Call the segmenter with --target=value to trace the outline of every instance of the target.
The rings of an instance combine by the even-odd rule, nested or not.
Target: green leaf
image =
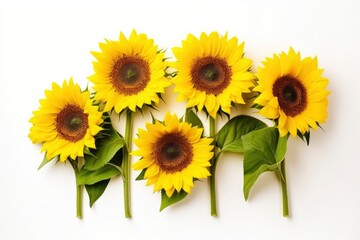
[[[108,164],[103,167],[99,169],[94,171],[90,171],[84,168],[81,169],[76,176],[76,179],[77,185],[84,185],[82,184],[91,185],[98,182],[99,182],[103,180],[110,179],[110,178],[121,174],[120,170],[115,166]]]
[[[37,170],[39,170],[44,166],[51,161],[53,160],[51,159],[52,160],[48,160],[46,157],[46,151],[43,158],[43,160]]]
[[[203,128],[203,124],[201,120],[199,118],[194,112],[191,108],[189,108],[186,110],[185,117],[185,121],[191,124],[193,125],[191,126],[198,126],[199,128]]]
[[[234,117],[223,126],[215,137],[216,144],[223,152],[227,152],[244,153],[243,144],[241,137],[255,130],[261,129],[266,127],[265,123],[255,118],[249,116],[242,115]]]
[[[111,160],[109,163],[110,164],[117,165],[115,166],[121,167],[123,159],[124,152],[126,152],[127,155],[127,151],[126,148],[122,148],[122,150],[119,150]]]
[[[105,179],[107,180],[103,180],[91,185],[85,185],[85,187],[89,197],[89,204],[91,208],[95,202],[99,199],[104,192],[110,180],[111,179]]]
[[[97,143],[96,142],[97,150],[93,152],[95,153],[92,155],[88,154],[84,156],[85,160],[85,164],[84,168],[88,170],[94,170],[98,169],[102,167],[106,164],[111,161],[117,152],[124,147],[125,143],[125,142],[124,138],[112,127],[110,129],[110,135],[107,137],[99,139]]]
[[[160,211],[161,211],[169,206],[178,202],[185,198],[185,197],[189,194],[182,190],[179,192],[176,191],[176,189],[170,198],[166,195],[166,191],[165,190],[161,190],[161,202]]]
[[[244,184],[243,188],[244,194],[245,199],[247,200],[251,188],[261,174],[267,171],[276,171],[281,177],[282,173],[280,167],[281,162],[283,161],[286,153],[287,136],[279,138],[279,133],[277,128],[269,127],[254,131],[242,137],[243,141],[244,155]]]
[[[137,180],[144,180],[145,173],[147,169],[143,169],[136,179]]]

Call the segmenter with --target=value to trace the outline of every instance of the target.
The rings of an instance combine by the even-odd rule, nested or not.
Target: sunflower
[[[197,107],[200,112],[205,106],[207,112],[215,119],[216,115],[220,108],[225,113],[230,114],[230,109],[233,103],[245,103],[241,93],[250,92],[250,88],[254,86],[254,76],[249,71],[252,64],[251,60],[243,57],[244,53],[244,43],[238,44],[238,39],[235,37],[228,39],[227,34],[221,37],[218,33],[213,32],[208,35],[202,33],[199,40],[191,34],[188,35],[186,40],[182,42],[182,47],[176,47],[172,49],[175,56],[178,61],[173,63],[173,67],[179,71],[173,81],[175,85],[174,91],[178,93],[178,101],[183,101],[188,100],[187,107]]]
[[[137,34],[134,29],[128,40],[121,32],[118,41],[107,41],[99,44],[101,52],[91,52],[98,61],[93,63],[95,73],[88,78],[94,85],[94,90],[97,92],[95,98],[106,103],[104,111],[108,111],[114,108],[117,114],[128,107],[131,111],[136,111],[136,107],[141,108],[145,104],[149,105],[159,102],[159,94],[164,93],[164,88],[171,84],[164,76],[164,72],[166,68],[166,62],[163,61],[164,57],[164,53],[158,50],[152,39],[148,39],[145,34]]]
[[[290,132],[291,135],[296,136],[298,132],[304,134],[309,131],[309,127],[316,130],[319,123],[324,123],[327,118],[327,110],[328,102],[327,97],[330,92],[325,88],[328,84],[328,80],[322,76],[323,70],[318,68],[317,58],[308,58],[301,59],[300,52],[296,53],[291,47],[288,53],[283,52],[278,55],[273,54],[273,58],[268,58],[263,63],[263,67],[259,67],[257,76],[258,78],[258,85],[253,89],[261,94],[255,99],[255,103],[261,106],[260,114],[267,118],[277,120],[280,135],[283,136]]]
[[[99,125],[103,122],[102,117],[102,113],[98,111],[98,107],[92,105],[93,100],[90,99],[90,92],[86,91],[82,92],[78,84],[74,84],[71,78],[68,84],[65,80],[61,87],[55,83],[52,84],[52,90],[45,90],[46,99],[40,100],[40,108],[33,112],[33,116],[30,120],[31,125],[29,137],[33,143],[42,143],[42,152],[46,150],[46,157],[49,161],[60,154],[60,161],[64,162],[69,157],[73,159],[79,156],[84,156],[84,147],[95,148],[95,141],[94,136],[102,129]]]
[[[144,179],[147,179],[147,186],[154,183],[154,191],[165,190],[168,197],[171,197],[175,190],[179,192],[183,189],[185,192],[190,193],[190,189],[193,185],[194,178],[198,179],[210,176],[208,169],[213,153],[212,139],[201,137],[203,130],[196,127],[192,127],[188,122],[179,122],[177,116],[167,113],[163,123],[158,121],[154,124],[148,123],[146,126],[147,130],[139,129],[139,138],[133,140],[139,149],[131,153],[142,158],[132,166],[136,170],[146,169]]]

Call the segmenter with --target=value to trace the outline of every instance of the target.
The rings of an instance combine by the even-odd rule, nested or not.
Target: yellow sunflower
[[[221,37],[217,32],[213,32],[208,35],[202,33],[199,40],[191,34],[187,35],[187,39],[182,42],[182,47],[177,47],[173,48],[173,53],[178,61],[173,63],[173,67],[179,71],[173,82],[176,85],[174,91],[178,93],[178,101],[183,101],[188,100],[187,107],[192,107],[196,106],[200,112],[205,106],[207,112],[215,119],[219,108],[224,112],[230,114],[230,109],[233,103],[245,103],[241,93],[250,92],[250,88],[254,86],[254,76],[249,71],[252,64],[251,60],[243,57],[244,53],[244,43],[238,44],[238,40],[235,36],[229,40],[227,34]]]
[[[52,90],[45,90],[46,99],[40,99],[40,108],[33,112],[33,117],[29,120],[33,124],[30,130],[29,137],[33,143],[42,143],[42,152],[46,150],[46,157],[49,161],[60,154],[60,161],[64,162],[69,157],[73,159],[79,156],[84,156],[83,150],[85,146],[91,148],[95,148],[95,141],[94,136],[102,129],[99,125],[103,122],[102,117],[102,113],[98,111],[98,107],[92,105],[92,101],[90,98],[90,92],[86,91],[82,92],[78,84],[74,84],[71,78],[68,84],[65,80],[61,87],[55,83],[52,84]]]
[[[152,39],[148,39],[145,34],[137,34],[134,29],[128,40],[121,32],[118,41],[107,41],[99,44],[101,52],[91,52],[98,62],[93,62],[95,74],[88,78],[94,85],[94,89],[96,92],[96,99],[106,102],[104,111],[108,111],[114,108],[117,113],[119,113],[126,108],[136,112],[136,107],[141,108],[145,104],[149,105],[160,102],[158,94],[164,93],[164,88],[171,84],[164,76],[164,72],[166,68],[166,62],[163,61],[164,57],[164,53],[160,52]]]
[[[165,190],[168,197],[171,197],[175,190],[179,192],[183,189],[185,192],[190,193],[190,189],[193,185],[194,178],[206,178],[211,175],[208,170],[213,153],[212,151],[213,147],[211,138],[201,138],[203,130],[196,127],[192,127],[188,122],[179,122],[177,116],[167,113],[165,117],[164,124],[158,121],[154,124],[148,123],[146,126],[147,130],[139,129],[139,138],[133,140],[139,149],[131,153],[142,158],[132,166],[136,170],[146,169],[144,179],[147,179],[147,186],[154,183],[154,191]]]
[[[327,110],[328,102],[327,97],[330,92],[325,88],[328,84],[328,80],[322,76],[323,70],[318,68],[317,58],[311,58],[309,57],[302,59],[299,52],[296,53],[291,47],[288,53],[283,52],[278,55],[273,54],[273,58],[268,58],[263,63],[263,67],[259,67],[257,76],[258,78],[258,85],[253,89],[261,94],[256,98],[255,103],[261,106],[260,114],[267,118],[277,120],[280,135],[284,137],[289,131],[291,135],[296,136],[298,131],[302,134],[309,132],[309,127],[317,130],[317,123],[324,123],[327,118]]]

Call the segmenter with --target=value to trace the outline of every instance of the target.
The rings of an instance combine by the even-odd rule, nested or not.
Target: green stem
[[[217,216],[217,208],[216,193],[216,189],[215,174],[217,161],[218,157],[217,155],[216,148],[214,148],[214,155],[211,161],[211,165],[210,170],[211,175],[209,180],[210,188],[210,194],[211,212],[211,216]],[[216,132],[215,119],[210,116],[209,118],[210,122],[209,123],[210,133],[210,137],[213,138],[214,137]]]
[[[80,219],[82,218],[82,197],[83,185],[76,185],[76,217]],[[79,159],[77,161],[69,159],[69,163],[70,162],[75,174],[75,179],[79,171],[79,167],[80,163],[79,162],[78,163]]]
[[[130,201],[130,168],[131,162],[130,164],[131,158],[130,160],[129,154],[131,151],[132,128],[132,112],[129,110],[127,110],[126,115],[126,120],[125,137],[126,149],[124,149],[124,154],[122,164],[123,173],[124,177],[124,203],[125,217],[127,218],[131,218]]]
[[[210,191],[211,209],[211,216],[217,216],[217,208],[216,189],[216,180],[215,176],[217,164],[222,152],[217,153],[217,155],[215,151],[214,155],[215,157],[213,158],[211,163],[212,165],[210,168],[210,174],[211,172],[210,181]]]
[[[76,206],[77,207],[76,214],[77,218],[81,219],[82,217],[82,197],[83,185],[77,185],[76,192],[77,193],[76,202],[77,203]]]
[[[210,116],[209,119],[210,127],[209,125],[210,129],[210,137],[214,137],[216,133],[215,119]]]
[[[282,177],[280,177],[281,186],[282,192],[283,212],[283,216],[285,217],[289,216],[288,196],[287,189],[286,173],[285,164],[285,158],[281,163],[281,167]]]

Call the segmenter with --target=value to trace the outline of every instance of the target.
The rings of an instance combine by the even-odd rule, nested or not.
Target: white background
[[[1,76],[0,95],[1,99],[0,196],[0,239],[209,239],[226,239],[233,236],[239,239],[360,239],[360,214],[359,103],[360,8],[357,0],[249,1],[139,1],[104,1],[100,4],[93,1],[70,3],[63,1],[55,3],[37,1],[1,3]],[[32,145],[27,136],[29,132],[31,112],[39,107],[38,99],[43,98],[45,89],[49,89],[53,81],[60,83],[71,76],[85,88],[87,77],[93,73],[91,50],[99,50],[98,45],[104,38],[116,39],[121,30],[128,36],[133,28],[155,39],[160,48],[168,48],[167,55],[171,56],[171,46],[179,46],[189,32],[198,36],[201,32],[219,31],[222,35],[227,32],[245,42],[246,56],[254,60],[254,71],[266,56],[286,50],[292,46],[304,56],[318,56],[320,67],[325,69],[324,76],[330,79],[329,118],[322,131],[313,132],[310,147],[298,139],[290,138],[287,156],[287,169],[291,218],[283,218],[281,212],[281,192],[276,178],[270,173],[262,176],[251,191],[249,201],[245,202],[242,193],[242,155],[224,154],[218,166],[217,177],[219,218],[211,217],[207,182],[196,183],[193,193],[180,203],[159,213],[160,195],[152,192],[152,187],[145,187],[145,181],[132,182],[132,220],[124,219],[122,182],[119,177],[111,181],[106,192],[93,208],[89,209],[87,196],[84,192],[84,217],[82,221],[75,217],[75,182],[70,165],[50,163],[40,171],[36,170],[42,159],[39,146]],[[175,96],[170,88],[165,98],[169,104],[161,106],[162,111],[155,113],[161,119],[168,108],[181,115],[185,106],[174,101]],[[150,116],[137,114],[134,128],[143,127]],[[132,172],[133,180],[138,173]]]

